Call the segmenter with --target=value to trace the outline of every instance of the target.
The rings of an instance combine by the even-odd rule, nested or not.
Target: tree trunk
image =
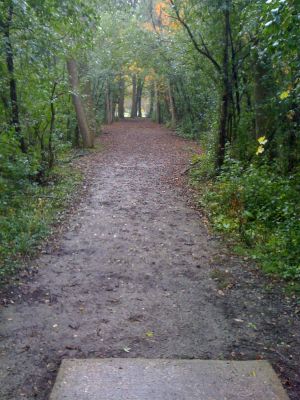
[[[70,85],[72,90],[72,98],[77,118],[78,125],[82,138],[84,147],[93,147],[93,139],[90,133],[85,112],[79,92],[79,83],[77,67],[76,61],[73,59],[69,59],[67,62],[67,69],[68,69]]]
[[[111,102],[112,106],[111,104],[112,114],[112,123],[115,119],[116,115],[116,106],[117,104],[113,99],[112,97]]]
[[[11,124],[15,131],[17,137],[20,143],[21,152],[26,153],[27,149],[24,139],[22,135],[19,117],[19,109],[17,93],[17,87],[15,78],[14,73],[14,61],[13,50],[11,41],[10,36],[10,30],[12,25],[13,11],[13,3],[11,3],[8,9],[7,21],[4,27],[5,46],[6,58],[6,62],[9,75],[10,92],[11,114]]]
[[[140,78],[138,79],[137,90],[137,115],[140,119],[142,116],[142,96],[144,81]]]
[[[50,124],[49,136],[48,147],[48,168],[51,170],[54,164],[54,160],[53,141],[53,135],[55,128],[55,121],[56,115],[54,103],[56,86],[57,86],[57,82],[54,82],[50,100],[51,117]]]
[[[109,98],[110,100],[109,91],[109,84],[107,81],[106,85],[105,94],[105,122],[108,124],[110,124],[110,103]]]
[[[124,108],[125,90],[125,86],[124,77],[120,77],[119,84],[119,88],[118,107],[118,118],[120,119],[124,119]]]
[[[155,110],[154,115],[155,113],[155,121],[160,124],[162,123],[161,109],[160,98],[160,93],[157,81],[155,81],[154,88],[155,97],[154,95],[155,101],[155,105],[154,103]]]
[[[84,102],[86,106],[85,108],[89,129],[89,131],[93,141],[97,133],[97,126],[96,109],[92,92],[92,88],[90,80],[87,80],[84,86]]]
[[[171,126],[174,128],[176,125],[176,114],[174,101],[171,84],[170,79],[168,81],[168,92],[169,108],[171,116]]]
[[[150,89],[150,102],[149,107],[148,118],[153,118],[154,108],[154,85],[152,81]]]
[[[221,100],[220,121],[218,139],[217,155],[216,160],[216,167],[218,171],[223,164],[225,156],[225,147],[228,136],[228,123],[229,113],[231,94],[231,85],[229,75],[229,58],[230,36],[230,12],[231,0],[225,0],[224,19],[224,44],[222,80],[223,87],[222,90]]]
[[[132,77],[132,101],[131,114],[131,118],[136,118],[137,116],[137,81],[136,74],[133,74]]]
[[[296,86],[297,85],[293,84],[292,100],[291,105],[291,109],[293,112],[292,117],[290,121],[290,126],[288,130],[287,145],[288,150],[287,159],[287,171],[291,174],[299,164],[300,158],[298,148],[299,150],[299,133],[296,127],[299,127],[300,119],[300,112],[299,103],[296,96]]]
[[[114,119],[114,103],[113,94],[112,90],[110,90],[109,95],[109,99],[110,107],[109,105],[110,111],[110,123],[113,123]]]
[[[108,124],[112,124],[113,120],[113,103],[112,94],[109,81],[107,81],[106,90],[105,100],[106,110],[106,123]]]
[[[80,134],[78,124],[77,122],[74,133],[74,146],[78,148],[80,147]]]
[[[233,38],[232,30],[229,24],[230,33],[231,61],[231,67],[232,71],[231,80],[231,87],[232,85],[231,94],[232,95],[231,102],[231,119],[230,138],[231,142],[235,141],[237,129],[240,121],[241,107],[240,87],[239,86],[239,68],[236,55],[236,50]]]

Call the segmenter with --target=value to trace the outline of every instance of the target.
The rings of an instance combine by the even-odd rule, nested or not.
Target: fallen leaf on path
[[[123,350],[127,353],[129,353],[131,349],[132,348],[126,347],[124,347]]]
[[[151,331],[147,331],[146,334],[147,337],[153,337],[154,335],[155,334]]]
[[[74,323],[68,325],[71,329],[76,330],[79,328],[79,324],[76,323],[72,324]]]
[[[251,322],[249,322],[247,326],[250,328],[255,329],[253,330],[257,330],[257,328],[255,324]]]
[[[245,322],[241,319],[234,319],[235,322],[241,323]]]

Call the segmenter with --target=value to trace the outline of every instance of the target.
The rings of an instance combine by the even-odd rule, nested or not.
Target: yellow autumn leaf
[[[261,136],[263,137],[260,137],[257,139],[260,145],[265,145],[267,142],[268,141],[265,136]]]
[[[280,97],[281,100],[283,100],[287,98],[288,97],[289,97],[290,92],[291,91],[287,90],[283,92],[282,92],[279,97]]]
[[[256,153],[256,155],[262,154],[264,151],[264,147],[261,145],[260,145],[257,150]]]
[[[146,334],[147,337],[153,337],[154,335],[155,334],[151,331],[147,331]]]

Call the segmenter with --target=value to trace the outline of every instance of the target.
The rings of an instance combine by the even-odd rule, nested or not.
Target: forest
[[[1,400],[120,399],[250,399],[259,400],[300,399],[300,25],[300,0],[0,0],[0,396]]]
[[[300,67],[299,46],[300,4],[298,0],[85,0],[2,0],[0,6],[1,57],[0,64],[0,276],[2,281],[17,270],[20,258],[32,255],[62,212],[82,178],[70,165],[70,161],[87,151],[98,151],[93,140],[103,133],[101,127],[123,119],[148,118],[173,130],[180,136],[200,143],[202,151],[192,157],[187,173],[190,183],[197,194],[198,206],[205,210],[213,227],[227,236],[237,252],[255,259],[264,271],[294,282],[300,279],[300,172],[299,165],[300,143]]]

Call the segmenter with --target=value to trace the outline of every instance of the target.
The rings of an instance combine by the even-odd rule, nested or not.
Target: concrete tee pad
[[[63,360],[50,400],[200,400],[289,400],[277,376],[269,363],[265,361],[219,361],[152,359],[113,359]]]

